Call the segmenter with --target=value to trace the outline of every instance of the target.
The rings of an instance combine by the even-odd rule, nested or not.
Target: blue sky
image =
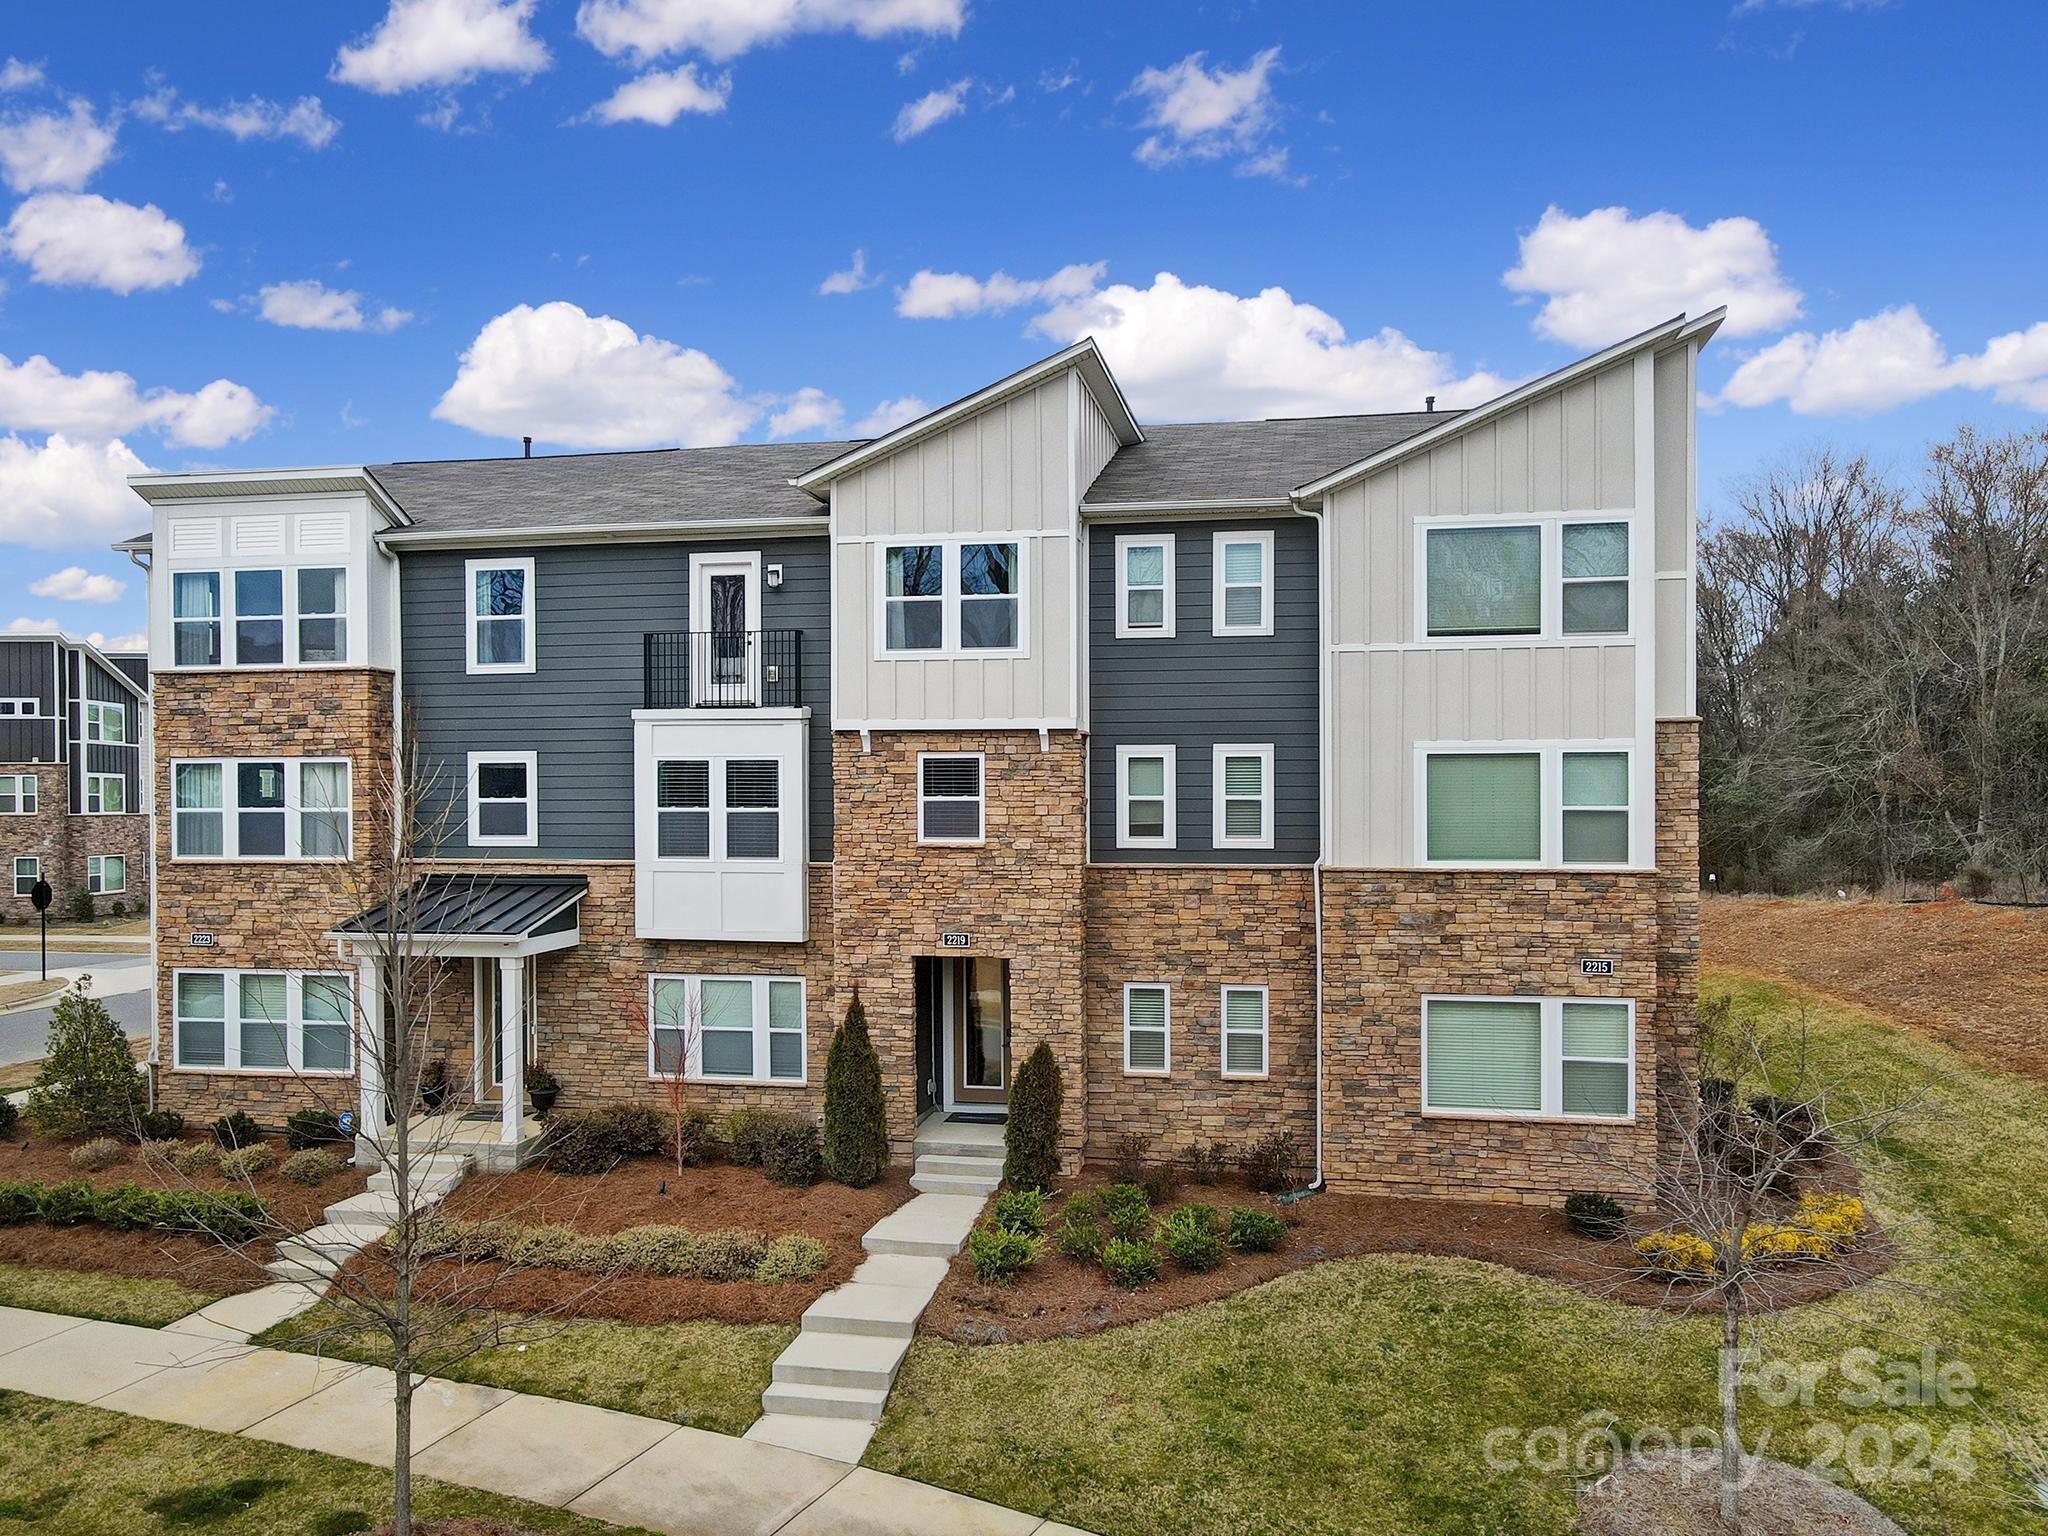
[[[1083,333],[1098,336],[1143,418],[1159,420],[1468,404],[1674,312],[1729,302],[1731,321],[1702,364],[1701,496],[1717,510],[1731,476],[1822,439],[1868,450],[1904,471],[1960,421],[2000,430],[2038,424],[2048,405],[2048,221],[2035,76],[2048,7],[1833,0],[1475,5],[979,3],[975,0],[464,0],[76,4],[17,9],[0,44],[0,624],[123,638],[142,628],[140,575],[106,543],[147,523],[123,471],[499,454],[531,431],[540,451],[858,434],[959,395]]]

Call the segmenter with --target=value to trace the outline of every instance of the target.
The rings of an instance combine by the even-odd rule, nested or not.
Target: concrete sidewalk
[[[414,1391],[414,1468],[423,1476],[571,1510],[593,1518],[683,1536],[1083,1536],[1073,1528],[915,1482],[807,1453],[559,1400],[429,1378]],[[0,1388],[221,1432],[236,1433],[378,1465],[390,1465],[392,1375],[388,1370],[234,1343],[219,1333],[134,1327],[0,1306]]]

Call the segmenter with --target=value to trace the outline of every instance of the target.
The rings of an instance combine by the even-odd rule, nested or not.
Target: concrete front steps
[[[848,1282],[819,1298],[804,1312],[799,1336],[773,1364],[771,1385],[763,1394],[764,1415],[745,1437],[852,1463],[859,1460],[881,1417],[896,1373],[909,1347],[918,1320],[980,1216],[986,1198],[1000,1182],[1002,1151],[1000,1127],[940,1125],[919,1136],[913,1184],[921,1193],[872,1227],[861,1240],[869,1256]],[[958,1131],[995,1133],[960,1136]]]
[[[275,1259],[264,1268],[281,1281],[323,1286],[346,1261],[384,1236],[397,1221],[398,1205],[391,1173],[382,1169],[371,1177],[364,1192],[327,1206],[324,1223],[278,1243]],[[414,1159],[411,1181],[416,1203],[422,1208],[440,1202],[466,1175],[471,1161],[467,1154],[439,1151]]]

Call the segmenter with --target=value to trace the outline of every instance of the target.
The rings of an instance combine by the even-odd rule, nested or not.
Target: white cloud
[[[126,590],[126,583],[113,577],[97,573],[90,573],[82,566],[70,566],[32,582],[28,590],[31,595],[63,601],[105,603],[117,601]]]
[[[627,55],[643,60],[694,49],[715,61],[730,59],[759,46],[803,34],[850,31],[870,40],[904,32],[957,37],[965,20],[966,0],[582,0],[577,13],[577,30],[584,39],[608,57]]]
[[[390,333],[413,318],[411,312],[387,305],[366,314],[359,291],[329,289],[315,278],[267,285],[260,289],[257,298],[259,316],[270,323],[287,328],[358,332],[368,330]]]
[[[98,122],[88,101],[73,98],[64,114],[38,113],[0,123],[0,174],[13,191],[25,193],[45,188],[80,189],[114,153],[115,131]]]
[[[859,438],[870,438],[882,436],[896,427],[925,415],[933,408],[916,395],[879,402],[874,410],[851,427],[852,435]]]
[[[879,276],[871,277],[867,272],[864,249],[855,249],[849,268],[831,273],[819,284],[818,292],[822,295],[846,295],[862,291],[873,286],[880,281]]]
[[[768,435],[775,439],[834,434],[841,429],[844,417],[843,407],[837,399],[814,387],[806,386],[787,398],[771,417],[768,426]]]
[[[1802,295],[1779,271],[1776,252],[1762,225],[1748,217],[1727,217],[1697,228],[1675,213],[1660,210],[1637,217],[1624,207],[1599,208],[1577,216],[1552,205],[1521,239],[1519,264],[1502,277],[1508,289],[1545,299],[1534,323],[1539,333],[1588,349],[1608,345],[1682,311],[1696,314],[1725,303],[1730,309],[1724,333],[1739,337],[1777,330],[1801,316]]]
[[[902,107],[896,115],[891,134],[897,143],[904,143],[949,119],[965,113],[964,95],[972,83],[972,79],[964,78],[948,86],[936,89]]]
[[[1783,403],[1797,414],[1874,414],[1954,388],[1989,390],[2002,402],[2048,412],[2048,321],[1991,339],[1981,354],[1951,357],[1940,337],[1914,305],[1897,306],[1827,333],[1795,332],[1744,359],[1711,404],[1751,407]]]
[[[462,84],[488,72],[528,76],[546,68],[551,60],[546,46],[528,29],[538,0],[392,0],[386,16],[369,35],[337,52],[330,78],[380,94],[393,94],[422,87],[443,87]]]
[[[907,318],[954,318],[974,314],[1003,312],[1031,302],[1059,302],[1091,294],[1106,269],[1106,263],[1070,264],[1046,278],[1019,280],[999,270],[984,280],[962,273],[940,273],[921,269],[898,294],[897,314]]]
[[[510,438],[530,434],[549,444],[588,449],[731,443],[760,416],[759,407],[739,397],[734,379],[707,354],[657,337],[641,335],[611,316],[593,316],[568,301],[554,301],[539,306],[519,305],[488,321],[460,360],[457,376],[435,408],[434,416],[485,434]]]
[[[0,66],[0,92],[10,92],[29,89],[42,83],[44,78],[44,71],[39,63],[26,62],[10,56]]]
[[[1038,81],[1039,89],[1048,94],[1056,94],[1064,91],[1079,81],[1077,57],[1058,69],[1048,69],[1041,72]]]
[[[79,443],[57,433],[38,446],[12,434],[0,437],[0,541],[47,547],[77,546],[129,535],[147,525],[148,511],[126,484],[126,475],[147,472],[149,467],[119,439],[101,444]]]
[[[732,81],[729,73],[708,80],[700,78],[695,63],[686,63],[670,71],[651,70],[621,85],[611,96],[591,110],[590,118],[603,123],[642,122],[667,127],[684,113],[714,114],[724,112],[730,97]]]
[[[0,428],[67,434],[74,439],[102,441],[149,428],[174,445],[213,448],[248,437],[270,420],[275,412],[243,385],[221,378],[190,394],[163,388],[142,392],[132,377],[122,372],[87,371],[78,375],[65,374],[40,353],[17,365],[0,354]]]
[[[138,206],[90,194],[44,192],[18,205],[5,228],[5,245],[12,257],[28,266],[35,281],[51,285],[91,285],[120,294],[181,284],[197,273],[201,262],[186,244],[183,227],[153,204]]]
[[[93,631],[82,636],[74,636],[105,652],[125,652],[147,650],[147,637],[140,633],[109,637],[101,631]],[[4,633],[12,635],[49,635],[74,634],[55,620],[18,617],[8,622]]]
[[[1281,52],[1278,46],[1259,51],[1242,70],[1204,67],[1205,54],[1198,51],[1167,67],[1148,67],[1135,78],[1128,93],[1147,102],[1144,126],[1153,130],[1133,152],[1140,162],[1156,169],[1183,159],[1214,160],[1230,154],[1257,155],[1275,117],[1270,81]]]
[[[304,96],[289,105],[257,96],[212,107],[181,100],[167,85],[135,103],[131,109],[135,116],[175,132],[192,125],[224,132],[241,142],[256,139],[294,139],[312,149],[324,148],[339,134],[342,124],[327,112],[317,96]]]
[[[2048,322],[2038,322],[2026,329],[1993,338],[1980,356],[1958,359],[1954,367],[1959,381],[1969,387],[1992,389],[2000,402],[2020,405],[2032,410],[2048,412]]]

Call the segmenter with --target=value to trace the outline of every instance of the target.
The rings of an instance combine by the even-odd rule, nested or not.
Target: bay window
[[[348,580],[344,567],[268,567],[171,572],[173,664],[179,667],[270,667],[342,664],[348,660]]]

